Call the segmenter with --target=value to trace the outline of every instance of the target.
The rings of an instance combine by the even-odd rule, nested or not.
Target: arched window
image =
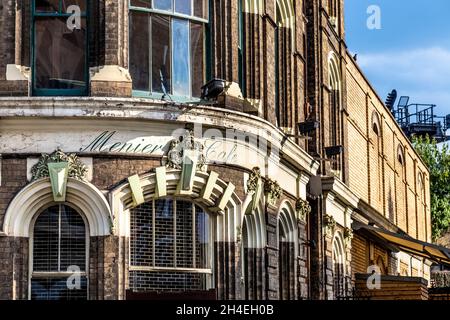
[[[36,219],[33,230],[31,284],[31,299],[35,300],[70,300],[87,299],[87,235],[85,222],[77,211],[66,205],[60,204],[49,208],[43,211]]]
[[[372,116],[372,129],[375,134],[375,135],[379,137],[381,135],[380,126],[380,119],[379,114],[375,111],[373,111]]]
[[[341,129],[341,115],[340,117],[341,109],[341,79],[340,64],[337,56],[332,52],[329,57],[328,65],[329,71],[329,91],[330,89],[329,98],[329,146],[335,146],[340,145],[341,141],[340,137]],[[338,155],[333,156],[332,169],[339,174],[340,174],[342,167],[342,157]]]
[[[277,121],[277,125],[280,127],[287,128],[291,126],[289,119],[290,113],[288,109],[289,105],[289,101],[290,65],[290,61],[294,45],[295,35],[295,14],[292,0],[276,0],[276,19],[275,42],[275,110]]]
[[[238,0],[238,14],[239,32],[238,55],[238,64],[239,64],[238,68],[239,74],[239,84],[244,97],[246,96],[246,77],[245,72],[246,74],[245,51],[245,27],[244,18],[245,20],[244,13],[244,0]]]
[[[279,253],[279,298],[282,300],[292,300],[296,298],[296,259],[297,250],[296,246],[298,242],[297,237],[297,223],[294,215],[290,209],[283,208],[280,214],[278,222]]]
[[[265,235],[266,231],[264,216],[261,210],[258,209],[250,215],[246,215],[243,220],[242,229],[242,268],[244,283],[244,293],[243,298],[247,300],[259,300],[264,299],[263,293],[262,282],[263,273],[264,249],[266,245],[266,239]]]
[[[201,88],[205,81],[205,27],[208,22],[207,0],[130,0],[130,71],[133,81],[134,95],[169,98],[168,95],[173,98],[188,99],[192,97],[201,97]]]
[[[202,291],[212,288],[212,261],[211,239],[212,235],[210,217],[202,208],[189,201],[179,199],[165,198],[148,202],[130,210],[131,217],[130,258],[130,289],[135,292],[158,292],[162,291],[169,292]]]
[[[423,172],[419,172],[418,179],[418,192],[420,199],[419,204],[418,202],[419,210],[419,217],[418,215],[419,223],[418,222],[419,229],[419,234],[420,239],[427,240],[427,226],[426,209],[427,211],[426,197],[425,180]]]
[[[345,266],[345,248],[340,234],[337,234],[333,242],[333,266],[334,288],[334,294],[336,300],[345,296],[347,291],[345,279],[346,279]]]
[[[405,158],[404,150],[402,146],[400,145],[399,144],[397,151],[397,159],[399,164],[403,167],[405,164],[404,158]]]

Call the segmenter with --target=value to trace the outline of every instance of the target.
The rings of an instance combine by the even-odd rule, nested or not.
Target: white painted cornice
[[[346,185],[339,179],[335,177],[322,177],[322,184],[323,192],[327,193],[331,193],[334,197],[338,199],[346,205],[354,209],[358,208],[359,201],[359,197],[355,193],[351,191],[349,187]]]
[[[320,165],[303,149],[276,127],[264,119],[244,113],[216,107],[192,104],[180,104],[168,103],[160,100],[129,98],[67,97],[1,97],[0,102],[0,119],[17,118],[57,118],[116,119],[157,121],[159,122],[200,123],[206,126],[224,129],[235,129],[254,134],[273,142],[272,148],[278,147],[283,159],[287,161],[297,169],[310,175],[316,175]]]

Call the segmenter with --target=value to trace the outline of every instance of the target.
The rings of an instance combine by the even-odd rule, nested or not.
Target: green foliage
[[[432,236],[434,241],[447,232],[450,226],[450,153],[448,145],[438,146],[436,140],[427,136],[425,137],[415,137],[413,140],[413,144],[416,150],[422,158],[429,168],[430,174],[431,215],[432,221]]]

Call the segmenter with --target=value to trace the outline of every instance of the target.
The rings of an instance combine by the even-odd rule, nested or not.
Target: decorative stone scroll
[[[353,231],[352,229],[347,227],[347,228],[344,229],[344,235],[343,233],[345,244],[348,246],[350,244],[353,238]]]
[[[311,212],[311,207],[308,201],[307,201],[300,198],[296,200],[296,207],[297,219],[302,222],[306,222],[307,220],[307,218]]]
[[[275,205],[276,203],[280,198],[282,194],[282,189],[277,181],[275,181],[271,179],[266,179],[265,183],[264,184],[264,189],[267,199],[267,203],[270,205]]]
[[[246,214],[252,214],[256,208],[260,200],[262,187],[261,171],[259,167],[254,167],[251,173],[247,182],[247,194],[251,195],[252,197],[251,203],[248,207],[246,211]]]
[[[325,232],[329,235],[331,236],[334,231],[336,224],[335,218],[330,215],[326,214],[325,214],[323,220],[323,227],[325,228]]]

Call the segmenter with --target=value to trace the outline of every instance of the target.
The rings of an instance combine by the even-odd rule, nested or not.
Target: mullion
[[[155,223],[156,225],[156,207],[155,209],[156,201],[154,200],[152,200],[152,227],[153,231],[152,233],[153,255],[153,267],[156,267],[156,245],[155,247],[156,238],[155,234],[156,230]]]
[[[193,266],[193,268],[196,268],[196,227],[196,212],[194,203],[192,203],[192,230],[193,230],[192,234],[193,258],[193,262],[192,260]]]
[[[149,34],[148,34],[149,52],[149,92],[153,94],[153,45],[153,37],[152,33],[153,29],[152,27],[153,19],[153,14],[149,14],[149,18],[148,20],[149,26],[148,25]],[[153,5],[153,0],[152,2],[152,7]]]
[[[177,220],[177,202],[174,198],[172,207],[173,211],[173,246],[174,264],[174,268],[177,268],[177,238],[176,234],[177,230],[176,226],[177,224],[176,218]]]
[[[59,205],[58,214],[58,272],[61,272],[61,205]]]

